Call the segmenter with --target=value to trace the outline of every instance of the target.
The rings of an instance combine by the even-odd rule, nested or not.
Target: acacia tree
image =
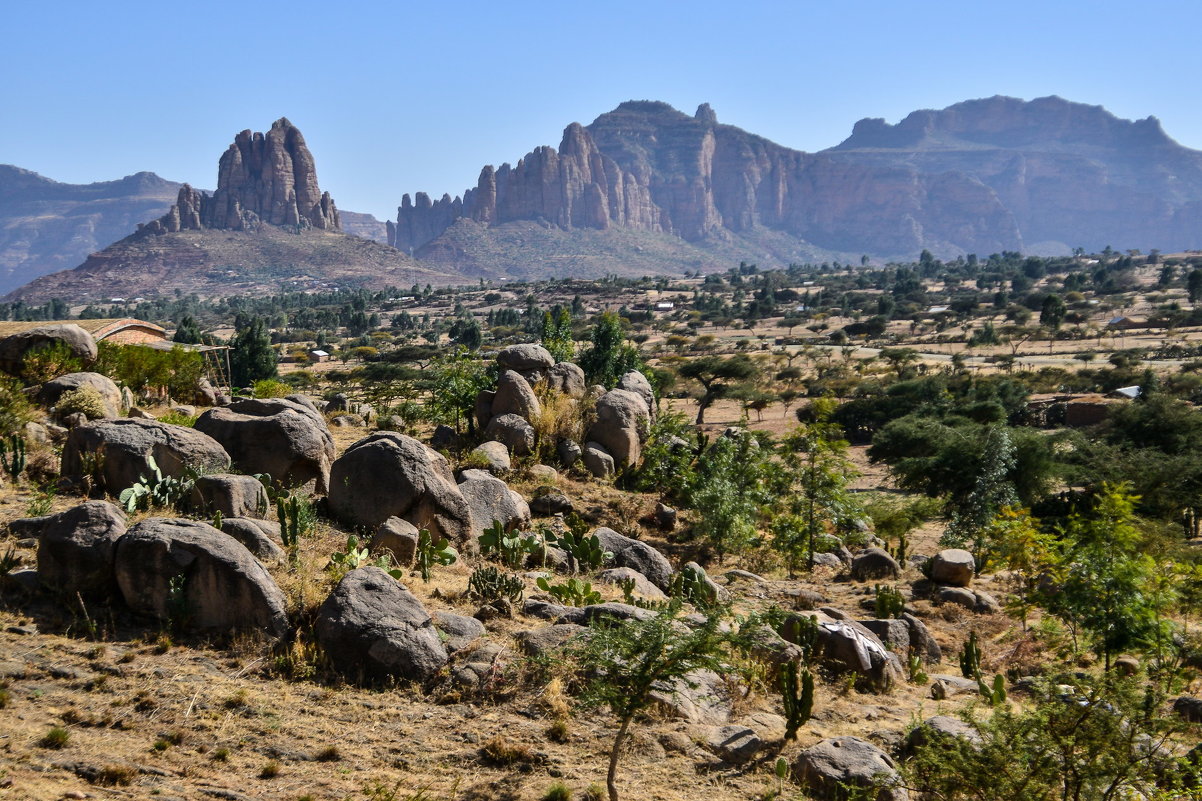
[[[685,362],[678,371],[681,376],[695,380],[702,386],[703,391],[698,401],[697,425],[703,425],[705,411],[717,400],[727,395],[735,384],[750,380],[758,371],[757,365],[745,356],[736,356],[725,358],[718,356],[707,356]]]
[[[491,385],[493,377],[489,373],[488,366],[467,348],[460,346],[456,350],[433,362],[431,368],[433,375],[429,405],[435,416],[453,423],[457,433],[460,429],[462,420],[466,418],[469,435],[474,435],[475,427],[474,413],[476,398],[480,391]]]
[[[618,728],[610,750],[607,777],[609,801],[619,801],[616,777],[620,753],[635,717],[653,704],[657,697],[670,697],[695,684],[691,678],[699,671],[708,670],[723,674],[734,670],[729,648],[735,638],[724,625],[726,614],[712,611],[700,626],[689,628],[680,623],[681,603],[677,598],[662,612],[644,620],[613,621],[611,626],[591,628],[590,635],[572,650],[575,662],[590,674],[578,699],[584,708],[607,707],[618,719]]]

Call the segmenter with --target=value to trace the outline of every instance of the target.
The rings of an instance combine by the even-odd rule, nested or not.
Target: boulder
[[[477,553],[478,545],[472,533],[471,514],[467,503],[455,482],[450,466],[445,457],[413,438],[394,432],[376,432],[350,446],[332,466],[329,507],[335,517],[352,526],[365,526],[374,529],[390,517],[399,517],[419,528],[429,529],[433,535],[448,538],[461,551]]]
[[[903,657],[908,658],[911,646],[911,635],[910,628],[906,621],[894,618],[888,619],[875,619],[858,621],[863,626],[877,636],[880,641],[888,648]]]
[[[854,580],[861,581],[897,578],[901,573],[901,567],[892,556],[880,548],[872,547],[860,550],[851,561],[851,575]]]
[[[432,616],[437,629],[447,636],[445,645],[449,653],[454,653],[464,649],[486,633],[485,626],[478,620],[474,618],[442,611],[435,611]]]
[[[492,402],[491,411],[493,416],[514,414],[529,421],[535,420],[541,413],[541,405],[529,383],[517,372],[507,369],[499,377]]]
[[[147,518],[129,529],[117,544],[115,563],[116,577],[126,604],[136,612],[184,624],[190,628],[221,634],[238,629],[258,631],[270,639],[278,639],[287,631],[286,598],[261,563],[237,540],[205,523],[181,519]]]
[[[508,532],[529,525],[531,514],[530,508],[520,494],[510,489],[505,482],[482,470],[464,470],[461,475],[458,487],[467,503],[472,523],[472,533],[478,537],[493,525],[493,521],[500,521]]]
[[[266,563],[280,563],[288,556],[280,544],[280,523],[256,518],[242,517],[229,517],[221,520],[221,531],[237,540],[257,558]]]
[[[484,435],[489,439],[501,442],[514,455],[528,455],[535,449],[535,430],[525,418],[515,414],[504,414],[495,416],[489,421],[484,431]]]
[[[619,567],[601,571],[597,576],[597,581],[617,585],[627,581],[633,581],[634,585],[632,590],[633,594],[637,595],[649,600],[665,600],[669,597],[641,573],[629,567]]]
[[[318,641],[337,669],[349,679],[366,683],[375,683],[398,679],[423,682],[434,676],[448,661],[448,656],[430,615],[416,597],[383,570],[376,567],[363,567],[348,572],[319,609],[315,628]]]
[[[930,633],[923,622],[910,613],[903,613],[900,619],[906,622],[910,632],[910,651],[912,655],[917,655],[925,662],[932,664],[939,664],[942,660],[942,653],[939,645]]]
[[[615,566],[628,567],[640,573],[661,590],[668,592],[674,571],[669,561],[655,548],[645,543],[620,534],[608,528],[602,527],[593,532],[598,538],[603,550],[613,553],[612,561]]]
[[[506,659],[509,653],[503,645],[493,642],[483,642],[461,656],[457,653],[455,662],[451,669],[451,679],[454,685],[464,690],[481,690],[487,688],[490,682],[502,675]]]
[[[904,754],[912,754],[918,749],[936,743],[952,743],[955,739],[963,740],[975,746],[980,746],[983,742],[980,732],[973,726],[962,719],[944,715],[937,715],[926,720],[920,725],[911,730],[904,743]]]
[[[1175,699],[1173,705],[1173,709],[1174,713],[1184,720],[1191,723],[1202,723],[1202,698],[1195,697],[1186,695],[1182,695]]]
[[[897,657],[888,651],[879,638],[868,629],[835,610],[826,609],[796,613],[785,620],[780,633],[787,642],[800,644],[800,623],[802,617],[813,617],[818,621],[816,657],[825,666],[835,670],[855,672],[862,677],[861,685],[873,691],[882,691],[905,678],[902,666]]]
[[[431,436],[430,445],[433,449],[440,451],[450,451],[458,449],[461,441],[459,436],[452,427],[443,424],[436,426]],[[386,430],[400,430],[393,426],[380,426]]]
[[[32,351],[61,344],[67,348],[71,354],[89,365],[97,359],[97,347],[92,335],[78,325],[72,324],[59,324],[35,327],[0,339],[0,370],[13,375],[19,375],[23,367],[26,355]]]
[[[613,456],[600,444],[590,441],[586,445],[582,453],[582,461],[586,470],[595,477],[602,478],[607,478],[613,475],[615,471],[615,462]]]
[[[491,390],[482,390],[477,395],[475,400],[474,411],[478,429],[482,431],[487,427],[493,416],[492,405],[495,392]]]
[[[667,531],[673,531],[677,524],[678,514],[676,509],[668,506],[661,502],[658,502],[655,509],[654,518],[658,526]]]
[[[543,346],[535,344],[519,344],[505,347],[497,353],[496,359],[500,370],[512,370],[520,374],[532,383],[537,382],[555,363],[554,357]]]
[[[573,504],[564,492],[556,488],[546,487],[537,489],[534,496],[529,504],[532,513],[541,516],[552,516],[558,514],[565,514],[573,510]]]
[[[656,407],[654,391],[647,377],[641,371],[633,370],[624,374],[617,383],[615,388],[621,390],[632,392],[642,398],[652,419],[654,419]]]
[[[472,451],[472,455],[487,462],[489,472],[497,475],[507,473],[511,468],[511,461],[509,452],[505,445],[500,442],[489,440],[478,446]]]
[[[516,637],[519,645],[528,655],[536,657],[555,651],[563,647],[576,636],[588,636],[588,629],[578,624],[568,623],[559,623],[537,629],[517,632]]]
[[[967,694],[976,695],[979,691],[979,686],[976,681],[959,676],[947,674],[937,674],[931,676],[932,682],[930,697],[936,700],[944,700],[953,696]]]
[[[940,603],[950,603],[958,605],[980,614],[992,614],[1000,611],[1000,605],[993,596],[982,591],[975,591],[969,588],[961,587],[943,586],[938,589],[937,598]]]
[[[42,585],[72,597],[76,594],[108,596],[116,589],[113,568],[117,540],[126,532],[125,515],[119,508],[105,501],[89,501],[57,514],[14,521],[9,525],[13,533],[38,537],[37,572]]]
[[[595,409],[596,419],[589,431],[589,439],[601,445],[613,457],[616,467],[625,468],[637,464],[641,457],[641,448],[650,426],[650,411],[640,394],[615,388],[597,400]]]
[[[583,397],[586,391],[586,381],[584,371],[578,366],[570,362],[558,362],[546,371],[545,377],[548,387],[572,398],[578,399]]]
[[[418,528],[408,521],[394,516],[387,519],[377,528],[370,545],[370,552],[375,553],[390,552],[397,563],[404,567],[412,566],[415,562],[420,532]]]
[[[190,428],[148,420],[126,418],[85,422],[71,429],[63,451],[61,471],[63,476],[81,476],[95,469],[99,471],[106,489],[115,494],[131,486],[143,476],[149,477],[152,473],[148,457],[153,457],[164,476],[180,477],[188,468],[220,472],[230,469],[230,456],[218,442],[204,433]],[[94,467],[84,463],[94,459]],[[104,458],[95,458],[102,452]]]
[[[554,468],[548,465],[542,464],[537,464],[529,467],[528,472],[531,479],[540,483],[540,485],[547,486],[554,485],[559,477],[558,471]]]
[[[255,476],[232,474],[209,474],[196,477],[191,496],[192,507],[204,515],[213,515],[219,511],[224,518],[265,518],[269,511],[268,495],[262,483]]]
[[[930,579],[938,583],[958,587],[967,587],[971,582],[975,573],[975,561],[973,555],[966,550],[958,549],[946,549],[939,552],[930,562]]]
[[[703,567],[694,561],[691,561],[684,564],[681,569],[682,573],[691,573],[701,585],[708,596],[718,601],[725,601],[729,600],[729,594],[726,589],[717,584],[707,573]]]
[[[104,418],[115,418],[121,416],[124,406],[121,391],[111,379],[99,373],[91,372],[77,372],[60,376],[43,384],[38,393],[38,401],[48,407],[56,405],[62,395],[85,386],[95,389],[102,399],[104,406]]]
[[[347,413],[338,415],[332,418],[329,423],[329,427],[348,428],[358,427],[359,428],[366,427],[367,423],[362,417],[356,414]]]
[[[250,474],[263,473],[289,487],[300,487],[321,494],[328,492],[330,469],[335,456],[333,439],[324,419],[308,399],[297,394],[286,398],[268,399],[240,399],[225,407],[214,408],[202,414],[195,424],[196,430],[208,434],[223,445],[241,471]]]
[[[571,467],[582,458],[582,449],[580,445],[571,439],[564,439],[557,444],[556,449],[561,466],[566,469]]]
[[[728,725],[719,727],[711,727],[705,732],[703,744],[723,761],[729,764],[740,765],[751,761],[767,744],[752,728],[741,725]]]
[[[847,788],[879,788],[875,794],[863,797],[879,801],[906,801],[909,797],[907,792],[898,785],[900,778],[895,764],[885,752],[863,739],[851,735],[823,741],[801,752],[794,762],[793,776],[816,799],[833,801],[847,797]]]
[[[733,706],[729,688],[722,676],[710,670],[696,670],[671,683],[671,689],[653,690],[649,695],[661,710],[673,717],[693,723],[720,725],[728,721]]]

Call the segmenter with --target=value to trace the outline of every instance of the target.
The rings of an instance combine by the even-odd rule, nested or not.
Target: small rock
[[[967,587],[971,582],[975,572],[975,560],[970,552],[960,549],[945,549],[936,554],[931,563],[930,578],[935,582],[956,587]]]

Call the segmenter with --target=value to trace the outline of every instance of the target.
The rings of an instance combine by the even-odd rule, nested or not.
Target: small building
[[[320,363],[329,361],[331,357],[327,351],[319,349],[309,350],[308,355],[312,363]]]
[[[1111,397],[1127,399],[1128,400],[1134,400],[1140,397],[1142,391],[1140,386],[1128,386],[1115,389],[1110,394]]]
[[[1127,330],[1143,328],[1148,328],[1147,322],[1124,316],[1119,316],[1113,318],[1107,322],[1106,327],[1113,330]]]
[[[674,310],[675,306],[673,302],[662,301],[654,303],[654,311],[670,311]]]

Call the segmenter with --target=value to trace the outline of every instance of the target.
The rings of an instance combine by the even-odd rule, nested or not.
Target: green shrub
[[[274,398],[281,398],[293,392],[292,387],[282,381],[274,379],[263,379],[255,382],[253,388],[253,394],[255,398],[263,399]]]
[[[6,436],[20,431],[26,423],[31,421],[33,417],[33,408],[28,398],[22,390],[21,384],[14,379],[0,376],[0,436]]]
[[[21,370],[21,378],[30,384],[40,384],[60,376],[83,369],[83,362],[68,345],[62,342],[52,342],[34,348],[24,354]]]
[[[186,427],[193,427],[198,419],[199,415],[187,415],[174,411],[170,411],[158,418],[159,422]]]
[[[60,418],[75,413],[84,413],[89,420],[101,419],[107,416],[104,399],[99,390],[92,386],[84,385],[63,393],[58,400],[57,407]]]

